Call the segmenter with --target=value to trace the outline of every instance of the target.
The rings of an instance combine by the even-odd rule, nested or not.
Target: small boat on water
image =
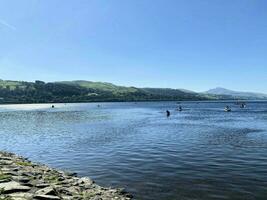
[[[224,109],[225,112],[231,112],[232,111],[230,107],[228,106],[227,105]]]

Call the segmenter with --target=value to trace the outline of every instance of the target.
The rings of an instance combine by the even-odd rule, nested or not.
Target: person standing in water
[[[168,110],[166,110],[166,116],[169,117],[170,115],[170,111]]]

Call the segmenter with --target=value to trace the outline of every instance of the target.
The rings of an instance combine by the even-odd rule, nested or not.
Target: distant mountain
[[[70,102],[101,102],[108,101],[106,102],[123,101],[164,101],[199,100],[208,100],[209,96],[183,90],[164,88],[142,88],[118,86],[111,83],[100,82],[84,81],[85,80],[53,82],[47,83],[42,81],[28,82],[20,81],[0,80],[0,103],[35,103]]]
[[[233,91],[222,88],[216,88],[203,93],[197,93],[189,90],[165,88],[143,88],[118,86],[111,83],[86,81],[82,80],[70,81],[52,82],[46,83],[42,81],[28,82],[22,81],[0,80],[0,103],[39,103],[66,102],[64,103],[73,102],[105,102],[128,101],[176,101],[199,100],[213,100],[248,99],[267,99],[267,95],[258,93],[240,92]]]
[[[235,91],[219,87],[213,89],[211,89],[203,93],[205,94],[214,95],[227,96],[231,99],[267,99],[267,94],[257,93],[249,92],[245,92]]]

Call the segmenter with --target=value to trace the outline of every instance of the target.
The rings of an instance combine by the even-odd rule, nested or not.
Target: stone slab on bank
[[[8,152],[0,152],[0,200],[73,200],[80,200],[84,199],[93,200],[131,200],[132,196],[121,189],[104,188],[94,183],[91,179],[86,177],[80,178],[73,174],[53,169],[44,165],[36,164],[31,162],[27,159]]]

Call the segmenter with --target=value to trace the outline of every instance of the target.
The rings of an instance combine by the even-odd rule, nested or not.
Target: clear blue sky
[[[22,0],[0,0],[0,78],[4,79],[33,81],[37,79],[47,81],[82,79],[86,80],[110,82],[122,85],[144,87],[160,87],[184,88],[199,91],[203,91],[213,87],[219,86],[237,90],[267,92],[267,0],[261,0]]]

